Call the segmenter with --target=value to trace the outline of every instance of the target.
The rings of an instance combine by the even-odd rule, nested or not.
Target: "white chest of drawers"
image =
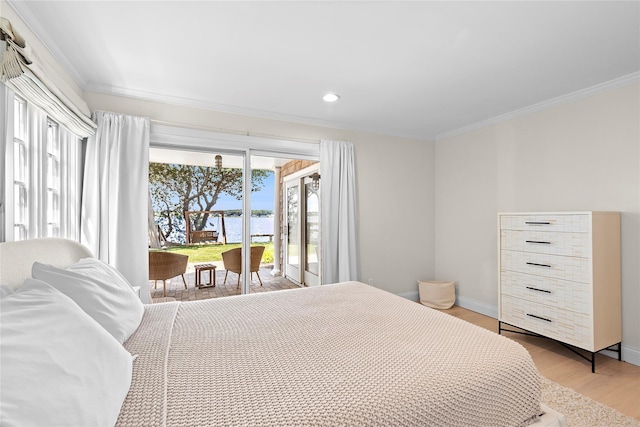
[[[499,331],[517,332],[504,328],[503,323],[591,352],[591,363],[595,372],[595,352],[617,345],[619,359],[621,354],[621,281],[620,258],[620,214],[616,212],[586,212],[527,213],[502,213],[498,215],[499,232]]]

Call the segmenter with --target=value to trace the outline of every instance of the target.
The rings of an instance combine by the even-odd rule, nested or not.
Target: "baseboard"
[[[469,310],[485,315],[492,318],[497,319],[498,317],[498,308],[494,306],[490,305],[471,299],[463,297],[457,296],[456,301],[456,305]]]
[[[498,311],[496,307],[486,304],[470,299],[458,296],[456,296],[456,300],[455,304],[466,309],[497,319],[498,315]],[[397,295],[409,300],[416,302],[420,301],[419,291],[412,291],[414,292],[399,293]]]
[[[498,308],[494,306],[487,304],[468,298],[457,296],[456,299],[456,305],[461,307],[487,316],[496,319],[498,318]],[[640,349],[622,344],[622,360],[633,365],[640,366]],[[397,295],[412,301],[417,302],[419,301],[419,294],[418,290],[413,292],[410,292],[398,294]],[[616,352],[604,350],[599,353],[617,359],[618,355]]]
[[[397,294],[399,296],[412,301],[415,302],[419,302],[420,300],[418,291],[412,291],[414,292],[410,292]]]
[[[622,348],[622,360],[633,365],[640,366],[640,349],[634,348],[635,347],[625,346],[623,343]],[[618,355],[616,352],[605,350],[603,350],[598,353],[617,359]]]

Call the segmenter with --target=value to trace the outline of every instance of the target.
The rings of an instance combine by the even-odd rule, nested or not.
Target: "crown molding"
[[[579,100],[604,92],[617,88],[640,82],[640,72],[636,72],[596,85],[554,98],[520,109],[479,122],[450,131],[440,134],[435,137],[435,141],[440,141],[468,133],[487,127],[498,124],[521,117],[561,105]]]
[[[166,95],[154,92],[143,91],[109,85],[89,84],[85,88],[85,92],[90,92],[108,95],[125,97],[145,101],[155,102],[227,113],[300,124],[347,131],[364,133],[402,138],[425,141],[434,141],[432,136],[420,136],[395,132],[387,132],[377,129],[359,128],[346,125],[342,123],[288,114],[272,112],[258,109],[242,107],[189,98]]]
[[[576,101],[617,88],[640,82],[640,72],[635,72],[630,74],[580,90],[544,101],[533,105],[437,135],[425,135],[419,136],[395,132],[386,132],[381,130],[352,127],[341,123],[299,116],[216,103],[207,101],[166,95],[118,87],[92,84],[86,87],[86,91],[110,95],[127,97],[147,101],[157,102],[182,106],[262,118],[334,129],[426,141],[440,141],[538,112],[568,103]]]

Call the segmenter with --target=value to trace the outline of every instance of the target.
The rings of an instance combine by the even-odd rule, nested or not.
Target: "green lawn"
[[[193,263],[215,261],[221,261],[222,259],[221,253],[231,249],[241,247],[241,244],[216,245],[202,245],[180,246],[175,246],[167,248],[166,251],[187,255],[189,256],[189,262]],[[262,263],[273,263],[274,255],[273,243],[255,243],[251,246],[265,246],[265,250],[262,259]]]

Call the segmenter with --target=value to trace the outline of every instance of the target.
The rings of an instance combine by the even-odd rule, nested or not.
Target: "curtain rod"
[[[249,132],[214,127],[189,125],[184,123],[182,123],[150,119],[153,124],[164,125],[182,128],[198,130],[211,131],[231,134],[266,138],[284,140],[299,142],[320,144],[319,140],[315,139],[295,138],[263,133]]]

